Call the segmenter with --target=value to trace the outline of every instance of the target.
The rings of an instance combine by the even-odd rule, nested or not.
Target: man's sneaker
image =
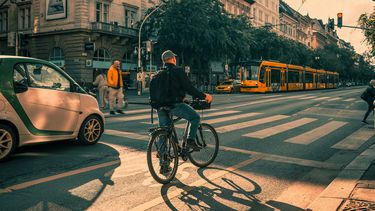
[[[187,147],[193,149],[195,151],[199,151],[201,149],[196,143],[194,139],[187,139]]]
[[[173,170],[172,169],[169,165],[161,165],[160,172],[160,174],[164,174],[164,175],[169,173]]]
[[[369,124],[367,121],[363,120],[362,119],[362,123],[367,124]]]
[[[117,110],[116,112],[120,114],[126,114],[121,110]]]
[[[115,112],[114,111],[110,111],[110,115],[115,115]]]

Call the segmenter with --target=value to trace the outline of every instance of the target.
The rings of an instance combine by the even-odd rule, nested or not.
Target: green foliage
[[[359,19],[359,23],[361,26],[362,27],[366,28],[366,30],[363,30],[363,32],[366,38],[366,41],[371,45],[372,49],[370,53],[373,55],[371,56],[375,56],[375,8],[372,14],[362,14]]]
[[[293,64],[339,72],[342,79],[347,80],[354,80],[367,79],[368,75],[373,75],[372,67],[362,58],[363,61],[359,62],[359,58],[356,54],[353,49],[340,48],[336,45],[330,45],[314,51],[303,44],[278,35],[272,31],[270,27],[255,28],[251,26],[249,19],[245,16],[232,16],[225,11],[222,4],[219,0],[181,0],[177,2],[176,0],[169,0],[152,16],[151,21],[146,24],[144,30],[145,39],[151,36],[156,37],[158,42],[158,56],[163,50],[170,49],[176,53],[183,65],[189,65],[194,73],[198,73],[198,75],[208,75],[209,65],[210,61],[227,61],[231,62],[248,61],[253,59],[276,60],[289,64]],[[365,16],[361,18],[373,24],[374,18],[372,16],[372,23],[369,17]],[[368,33],[368,39],[374,42],[374,33]]]

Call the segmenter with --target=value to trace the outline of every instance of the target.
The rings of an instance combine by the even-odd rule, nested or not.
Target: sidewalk
[[[309,205],[307,210],[320,211],[330,211],[337,210],[341,211],[358,210],[375,210],[375,143],[358,156],[341,171],[338,175],[316,199]]]

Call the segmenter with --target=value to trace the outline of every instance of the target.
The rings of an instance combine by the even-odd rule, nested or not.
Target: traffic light
[[[343,13],[338,13],[337,16],[337,25],[340,29],[342,27],[342,23]]]
[[[328,28],[332,30],[334,30],[334,19],[332,18],[333,19],[329,18],[328,21]]]

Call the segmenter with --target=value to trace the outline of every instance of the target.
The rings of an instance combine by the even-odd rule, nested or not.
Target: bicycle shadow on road
[[[0,173],[0,210],[63,210],[67,209],[72,210],[83,210],[88,208],[100,197],[107,186],[113,185],[112,176],[111,172],[121,164],[118,151],[109,146],[100,143],[90,146],[85,146],[75,143],[67,141],[61,141],[45,144],[39,144],[34,146],[22,147],[17,152],[9,161],[0,163],[2,170]],[[106,163],[110,165],[99,166]]]
[[[161,193],[166,206],[172,210],[182,210],[186,209],[193,210],[265,210],[273,210],[277,209],[281,210],[302,211],[303,209],[282,202],[274,201],[270,201],[264,202],[258,199],[256,195],[262,193],[262,188],[254,181],[236,172],[220,168],[202,168],[197,171],[201,178],[203,185],[194,186],[194,184],[190,186],[176,179],[172,184],[162,186]],[[226,171],[227,173],[220,177],[211,180],[203,173],[207,170],[211,170]],[[172,198],[168,198],[168,192],[172,186],[184,190],[176,197]]]

